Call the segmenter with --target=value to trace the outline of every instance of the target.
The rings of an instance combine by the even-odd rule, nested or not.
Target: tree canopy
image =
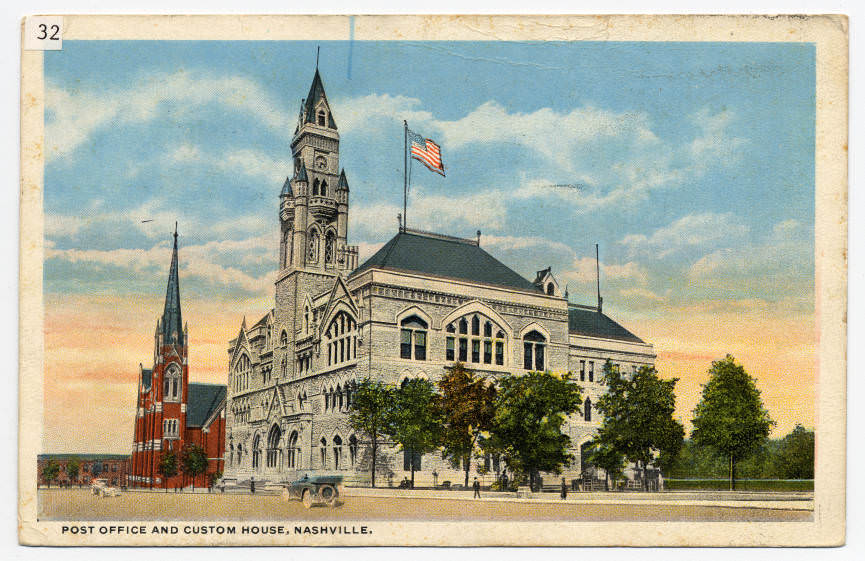
[[[163,477],[163,486],[167,489],[168,479],[177,475],[178,471],[178,463],[176,454],[173,451],[169,450],[162,453],[160,460],[157,466],[157,472]]]
[[[72,482],[77,480],[80,472],[80,461],[76,458],[72,458],[67,462],[65,470],[67,475],[68,479]]]
[[[524,375],[504,377],[498,381],[494,404],[489,443],[491,448],[501,453],[509,466],[516,471],[529,475],[530,483],[534,487],[536,473],[542,470],[561,474],[561,468],[575,459],[569,451],[571,444],[570,437],[561,430],[567,416],[579,411],[581,402],[581,388],[570,380],[568,375],[559,376],[548,372],[530,372]]]
[[[797,424],[793,430],[784,437],[780,444],[780,449],[776,460],[777,464],[777,471],[780,477],[788,479],[814,479],[815,441],[814,432],[806,430],[802,425]]]
[[[207,457],[203,448],[196,444],[186,444],[181,452],[180,470],[186,475],[190,476],[192,480],[192,487],[195,488],[195,478],[199,475],[205,473],[207,468]]]
[[[377,454],[379,439],[383,434],[387,434],[390,418],[390,409],[393,398],[393,388],[381,382],[374,382],[368,379],[361,382],[358,386],[352,400],[349,424],[355,430],[370,437],[372,454],[371,475],[371,484],[374,488],[377,464]]]
[[[412,455],[410,460],[411,484],[413,488],[415,470],[419,468],[414,460],[419,455],[433,451],[439,446],[442,423],[442,417],[435,387],[428,379],[408,379],[398,388],[394,390],[389,412],[386,432],[401,448],[406,453]]]
[[[774,423],[763,405],[756,382],[731,355],[727,355],[723,360],[713,361],[708,382],[703,386],[702,397],[694,411],[692,438],[697,445],[711,447],[728,458],[730,489],[735,489],[735,470],[737,461],[751,453],[765,441]]]
[[[47,481],[49,488],[51,482],[55,480],[58,476],[60,471],[60,466],[53,460],[49,460],[43,465],[42,474],[43,478]]]

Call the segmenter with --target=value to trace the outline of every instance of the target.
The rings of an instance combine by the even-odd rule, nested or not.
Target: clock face
[[[315,164],[317,169],[325,169],[327,166],[327,162],[325,157],[323,156],[318,156],[317,158],[316,156]]]

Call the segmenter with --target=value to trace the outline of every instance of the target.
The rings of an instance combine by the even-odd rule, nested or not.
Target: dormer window
[[[320,126],[326,126],[326,114],[324,110],[320,109],[318,112],[317,117],[317,124]]]
[[[547,295],[554,295],[555,288],[553,283],[551,282],[547,285],[547,289],[546,291]]]

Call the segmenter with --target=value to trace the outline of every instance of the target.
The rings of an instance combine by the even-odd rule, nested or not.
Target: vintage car
[[[108,479],[100,478],[98,479],[94,479],[91,484],[91,491],[94,495],[98,495],[100,497],[113,497],[120,496],[120,490],[116,487],[109,485]]]
[[[290,483],[283,489],[283,500],[301,500],[306,509],[316,505],[326,505],[332,507],[343,505],[343,477],[339,475],[313,475],[306,474],[300,479]]]

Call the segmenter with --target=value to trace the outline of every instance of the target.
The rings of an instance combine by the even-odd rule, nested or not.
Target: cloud
[[[171,74],[158,74],[136,82],[134,86],[125,89],[109,88],[97,91],[62,89],[49,83],[45,89],[46,109],[45,143],[47,160],[71,153],[90,139],[91,135],[102,129],[130,123],[143,123],[157,118],[162,110],[171,109],[174,119],[181,118],[198,107],[215,103],[225,110],[243,112],[284,137],[293,127],[293,119],[278,102],[255,81],[241,76],[214,77],[204,74],[179,71]]]
[[[610,280],[634,281],[645,285],[648,281],[648,273],[640,264],[633,262],[629,262],[622,264],[609,264],[601,262],[599,267],[603,278]],[[588,257],[582,257],[574,260],[569,268],[561,273],[562,278],[580,283],[596,281],[597,265],[595,259]]]
[[[561,242],[550,240],[545,238],[537,237],[502,236],[496,235],[482,235],[481,242],[481,247],[505,250],[538,249],[552,250],[562,252],[567,254],[573,258],[574,254],[573,249]]]
[[[420,109],[423,102],[419,99],[398,95],[394,96],[387,94],[372,94],[364,96],[351,98],[336,99],[332,105],[340,108],[338,125],[341,133],[368,132],[370,128],[375,128],[385,126],[392,127],[399,124],[403,120],[409,121],[415,126],[435,122],[432,113]]]
[[[748,231],[748,227],[742,223],[738,217],[731,213],[716,213],[709,212],[683,216],[666,226],[659,228],[649,235],[641,234],[631,234],[624,237],[619,243],[628,247],[631,254],[644,253],[651,253],[660,257],[664,257],[686,247],[700,247],[743,237]]]
[[[740,159],[742,148],[748,143],[744,138],[730,137],[726,131],[733,119],[733,114],[728,109],[713,114],[708,107],[704,107],[689,118],[698,128],[702,134],[694,139],[688,147],[690,154],[697,169],[702,169],[715,162],[721,161],[730,164]]]

